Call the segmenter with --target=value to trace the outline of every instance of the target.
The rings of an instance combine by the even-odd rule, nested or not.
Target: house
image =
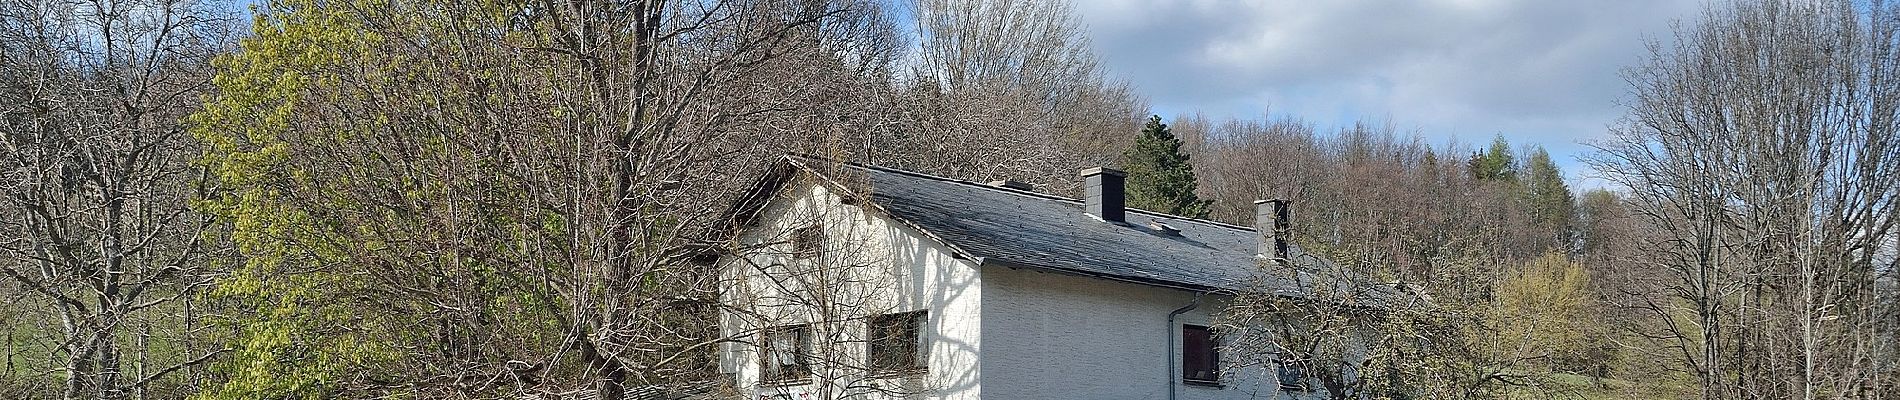
[[[1048,195],[1014,182],[977,183],[891,169],[796,156],[784,158],[733,210],[740,231],[733,251],[717,262],[727,281],[720,296],[734,310],[723,316],[722,329],[737,339],[720,349],[720,368],[748,399],[902,398],[991,399],[1186,399],[1305,398],[1314,396],[1298,375],[1270,365],[1237,366],[1221,357],[1218,333],[1208,327],[1228,293],[1251,284],[1276,288],[1273,280],[1257,281],[1260,262],[1276,258],[1321,261],[1283,240],[1287,218],[1285,201],[1258,202],[1261,229],[1124,208],[1123,173],[1099,167],[1081,172],[1088,191],[1085,200]]]

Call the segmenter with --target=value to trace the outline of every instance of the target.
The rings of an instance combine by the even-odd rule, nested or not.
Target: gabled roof
[[[1222,291],[1260,288],[1251,283],[1258,279],[1276,294],[1303,297],[1319,270],[1336,268],[1332,263],[1293,246],[1289,253],[1296,270],[1267,273],[1257,252],[1263,237],[1253,228],[1128,208],[1125,224],[1106,222],[1084,212],[1081,200],[906,171],[799,156],[788,156],[735,211],[740,217],[754,215],[791,176],[790,170],[803,170],[817,175],[833,186],[870,201],[872,207],[930,236],[961,256],[983,264],[1040,270],[1195,291]]]

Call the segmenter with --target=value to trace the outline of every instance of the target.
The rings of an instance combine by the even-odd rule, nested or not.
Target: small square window
[[[927,318],[926,310],[882,315],[869,318],[867,322],[869,367],[874,375],[885,375],[923,372],[927,367],[927,358],[923,346],[921,333]]]
[[[811,330],[809,325],[794,325],[769,328],[763,331],[761,345],[761,382],[768,384],[797,384],[810,377],[811,373],[808,358],[811,353]]]
[[[819,225],[814,225],[795,230],[792,235],[793,253],[796,258],[812,258],[820,256],[825,245],[825,237],[823,227]]]
[[[1294,392],[1307,392],[1307,377],[1303,368],[1283,361],[1278,364],[1277,373],[1278,386],[1281,391]]]
[[[1207,326],[1183,325],[1182,332],[1182,377],[1184,381],[1196,383],[1218,384],[1220,376],[1217,338]]]

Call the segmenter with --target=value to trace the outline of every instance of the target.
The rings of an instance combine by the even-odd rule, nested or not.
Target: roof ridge
[[[1161,216],[1176,220],[1203,224],[1243,231],[1259,231],[1254,227],[1223,222],[1208,219],[1188,217],[1133,208],[1126,208],[1126,210],[1154,216]]]
[[[837,164],[864,169],[885,172],[970,186],[1017,195],[1082,204],[1083,200],[1045,193],[995,186],[984,183],[935,175],[926,173],[841,160],[797,152],[787,152],[785,156]],[[1129,207],[1124,210],[1165,218],[1243,231],[1259,231],[1254,227],[1227,223],[1208,219],[1188,217]]]
[[[998,191],[1048,199],[1081,203],[1075,199],[1049,194],[1026,190],[994,186],[984,183],[895,168],[879,166],[849,161],[844,161],[798,153],[788,153],[788,155],[817,161],[833,163],[859,168],[903,175],[972,186]]]

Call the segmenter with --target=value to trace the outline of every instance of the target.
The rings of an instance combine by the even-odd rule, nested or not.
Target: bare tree
[[[878,139],[882,143],[868,160],[876,164],[979,180],[1010,179],[1032,183],[1057,193],[1078,189],[1070,174],[1080,168],[1118,164],[1121,151],[1131,145],[1147,107],[1124,83],[1104,75],[1068,1],[994,0],[920,0],[913,3],[917,52],[901,86],[901,124]]]
[[[1264,329],[1247,352],[1319,361],[1317,382],[1332,381],[1334,395],[1452,393],[1463,398],[1562,393],[1571,389],[1554,383],[1553,373],[1575,372],[1601,378],[1609,375],[1615,355],[1607,332],[1582,328],[1599,303],[1585,279],[1548,279],[1535,260],[1551,252],[1567,252],[1568,218],[1538,218],[1571,213],[1568,190],[1546,160],[1497,172],[1541,177],[1540,189],[1526,190],[1534,183],[1481,179],[1464,160],[1471,150],[1456,143],[1433,147],[1383,124],[1359,123],[1322,136],[1314,125],[1293,117],[1219,121],[1189,115],[1176,120],[1195,162],[1204,197],[1216,199],[1214,219],[1244,223],[1256,213],[1244,205],[1256,198],[1293,198],[1293,229],[1306,247],[1339,262],[1344,272],[1317,273],[1313,301],[1279,298],[1268,292],[1241,296],[1229,312],[1231,321],[1295,328]],[[1395,284],[1430,297],[1431,305],[1384,310],[1350,306],[1353,293],[1346,277]],[[1364,360],[1392,373],[1370,376],[1370,380],[1344,379],[1340,351],[1315,351],[1314,343],[1360,343]],[[1552,287],[1564,288],[1560,311],[1542,294]],[[1496,150],[1505,158],[1518,155],[1501,141]],[[1407,338],[1429,337],[1430,347]],[[1539,159],[1536,148],[1528,148],[1526,158]],[[1443,377],[1429,385],[1416,377]],[[1539,197],[1565,200],[1539,202]]]
[[[1469,324],[1480,322],[1464,317],[1465,313],[1438,307],[1408,285],[1382,284],[1370,281],[1353,266],[1335,264],[1316,254],[1296,252],[1291,260],[1262,261],[1250,286],[1235,293],[1216,317],[1216,327],[1222,331],[1224,369],[1259,369],[1274,374],[1279,391],[1337,399],[1430,397],[1435,394],[1458,398],[1483,398],[1499,387],[1500,371],[1491,365],[1472,363],[1466,338]],[[1366,260],[1348,260],[1353,265]]]
[[[198,133],[212,148],[207,158],[233,190],[221,193],[212,207],[231,222],[248,262],[220,287],[230,301],[280,312],[238,316],[243,346],[232,357],[255,368],[234,368],[217,394],[229,396],[365,396],[406,393],[429,397],[480,397],[512,392],[564,392],[581,386],[609,400],[641,387],[678,388],[717,378],[712,349],[726,341],[715,322],[719,274],[703,262],[728,240],[723,211],[737,189],[750,182],[773,142],[750,135],[758,124],[793,124],[857,112],[851,108],[800,105],[789,98],[812,92],[852,93],[853,88],[827,85],[877,80],[879,64],[890,57],[878,4],[852,1],[775,1],[500,2],[473,6],[433,2],[367,2],[342,5],[291,0],[270,3],[255,35],[224,72],[225,93],[198,116]]]
[[[1704,398],[1891,398],[1897,389],[1886,378],[1895,368],[1894,320],[1876,311],[1895,294],[1878,286],[1881,275],[1892,273],[1893,212],[1900,186],[1899,142],[1900,70],[1897,7],[1883,2],[1861,5],[1845,2],[1772,0],[1710,6],[1699,25],[1680,29],[1673,47],[1653,46],[1649,61],[1627,72],[1634,92],[1625,121],[1613,127],[1615,137],[1602,145],[1596,167],[1624,186],[1645,238],[1632,261],[1666,272],[1667,280],[1630,285],[1641,294],[1624,305],[1646,312],[1655,323],[1636,332],[1662,344],[1663,356],[1697,379]]]
[[[6,318],[8,332],[32,336],[30,350],[9,351],[9,361],[16,355],[56,362],[31,367],[63,376],[63,397],[108,399],[180,396],[196,384],[197,366],[222,351],[203,342],[197,315],[203,307],[192,301],[217,273],[208,261],[217,255],[218,244],[204,239],[211,220],[190,208],[204,186],[205,170],[190,163],[200,150],[181,121],[211,89],[211,57],[228,46],[229,18],[224,3],[163,0],[11,0],[0,4],[0,125],[0,192],[0,271],[24,293],[20,298],[44,311]]]

